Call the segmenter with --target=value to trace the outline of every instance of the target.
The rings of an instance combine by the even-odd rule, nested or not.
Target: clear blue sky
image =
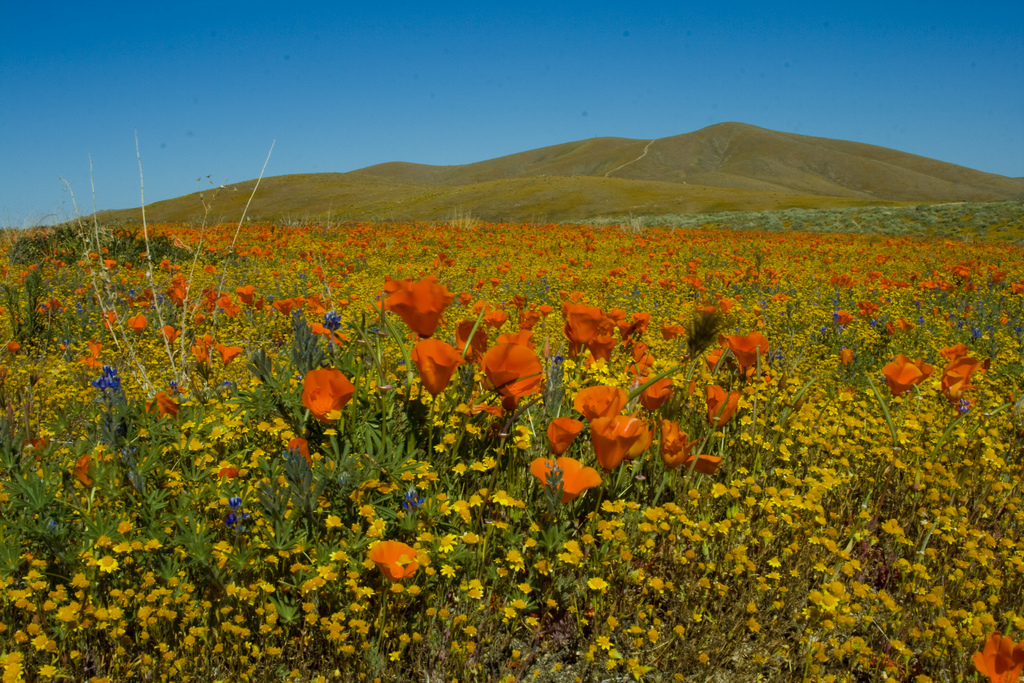
[[[0,10],[0,226],[20,226],[71,213],[71,201],[58,177],[69,180],[83,214],[91,210],[89,155],[100,209],[138,206],[139,188],[133,131],[138,130],[148,203],[195,191],[208,181],[234,182],[257,177],[273,140],[277,140],[266,175],[350,170],[390,160],[456,165],[572,140],[606,135],[646,139],[682,134],[722,121],[738,121],[777,130],[877,144],[1003,175],[1024,176],[1024,3],[866,2],[466,3],[351,3],[23,2],[10,0]]]

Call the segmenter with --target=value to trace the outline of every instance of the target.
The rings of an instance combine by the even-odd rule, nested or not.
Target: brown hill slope
[[[272,220],[322,220],[329,215],[336,220],[440,220],[458,211],[486,220],[580,220],[597,215],[710,212],[728,210],[761,210],[796,207],[836,207],[875,204],[1024,199],[1024,180],[985,173],[948,163],[867,144],[777,132],[740,123],[723,123],[687,134],[653,140],[597,138],[546,147],[470,164],[443,167],[392,161],[346,173],[304,174],[264,178],[248,215]],[[188,220],[203,216],[198,195],[190,195],[147,206],[147,217],[159,221]],[[210,220],[237,220],[252,188],[253,180],[230,186],[216,199]],[[138,209],[106,213],[110,218],[135,218]]]

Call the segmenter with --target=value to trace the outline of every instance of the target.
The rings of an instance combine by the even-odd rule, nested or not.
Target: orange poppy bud
[[[556,460],[541,458],[535,459],[531,464],[530,469],[534,476],[547,488],[551,488],[549,484],[552,474],[556,468],[561,471],[562,487],[562,496],[561,500],[563,504],[573,500],[586,490],[600,485],[601,481],[600,474],[593,468],[584,466],[576,459],[565,457],[561,457]]]
[[[719,428],[728,422],[735,412],[737,408],[740,396],[739,392],[729,392],[727,397],[725,390],[715,385],[709,385],[706,390],[708,420],[715,428]]]
[[[388,296],[384,303],[385,309],[396,313],[411,330],[423,337],[429,337],[433,335],[440,321],[441,315],[454,298],[444,285],[438,285],[436,276],[431,275],[415,283],[410,279],[400,281],[392,280],[385,282],[384,289]]]
[[[192,352],[198,362],[207,365],[210,363],[209,346],[203,342],[190,347]]]
[[[597,459],[605,472],[610,472],[624,460],[633,446],[644,437],[647,430],[639,419],[627,416],[616,415],[612,417],[599,417],[591,421],[590,425],[592,441]]]
[[[561,455],[566,452],[575,438],[582,430],[584,426],[582,422],[564,416],[553,419],[549,425],[547,432],[550,450],[556,455]]]
[[[853,358],[853,354],[852,349],[844,348],[840,350],[839,356],[840,362],[843,366],[848,366],[852,362]]]
[[[440,395],[448,385],[455,370],[463,363],[463,359],[456,349],[444,342],[434,339],[423,339],[416,344],[411,353],[411,359],[416,365],[420,375],[423,387],[434,396]]]
[[[611,417],[619,414],[627,403],[628,395],[623,389],[609,386],[596,386],[581,390],[577,395],[574,401],[574,409],[583,414],[586,419],[591,421],[599,417]]]
[[[287,445],[287,449],[290,451],[296,451],[300,455],[312,466],[312,463],[307,440],[297,437],[290,440]]]
[[[19,343],[15,341],[9,341],[6,347],[8,352],[13,355],[17,353],[21,348]]]
[[[996,631],[988,635],[982,651],[974,653],[973,662],[978,672],[988,677],[991,683],[1013,683],[1018,681],[1024,668],[1024,643],[1018,644]]]
[[[302,402],[305,407],[310,410],[314,417],[321,422],[328,423],[332,422],[331,413],[338,412],[349,402],[355,391],[354,385],[336,368],[314,369],[305,375],[303,387]]]
[[[672,395],[672,381],[668,378],[662,378],[651,385],[640,394],[639,401],[647,410],[654,411],[658,410]],[[640,378],[640,384],[646,383],[647,378]]]
[[[407,544],[396,541],[382,541],[373,546],[368,553],[369,559],[375,563],[385,577],[390,581],[395,582],[412,576],[418,568],[417,557],[417,551]]]
[[[543,375],[543,369],[534,351],[525,346],[517,344],[497,344],[486,352],[481,361],[482,369],[493,387],[506,397],[519,398],[536,392],[540,388]]]

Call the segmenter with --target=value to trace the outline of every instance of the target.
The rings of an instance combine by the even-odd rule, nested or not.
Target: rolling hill
[[[345,173],[298,174],[264,178],[249,210],[250,217],[275,221],[444,220],[458,213],[489,221],[576,221],[596,216],[705,213],[722,211],[841,207],[967,201],[1024,200],[1024,181],[867,144],[778,132],[739,123],[723,123],[682,135],[651,140],[599,138],[561,144],[464,165],[448,166],[388,162]],[[198,193],[147,205],[147,218],[156,222],[200,219],[204,211]],[[228,185],[215,199],[209,218],[211,222],[238,220],[255,180]],[[132,219],[140,214],[137,208],[103,213],[105,219]]]

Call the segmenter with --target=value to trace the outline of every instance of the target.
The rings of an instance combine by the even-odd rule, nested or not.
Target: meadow
[[[1011,243],[979,240],[688,227],[461,223],[455,224],[219,225],[164,224],[129,230],[86,222],[5,237],[0,312],[0,669],[8,681],[372,681],[1014,681],[1023,666],[1024,576],[1024,330],[1024,249]]]

